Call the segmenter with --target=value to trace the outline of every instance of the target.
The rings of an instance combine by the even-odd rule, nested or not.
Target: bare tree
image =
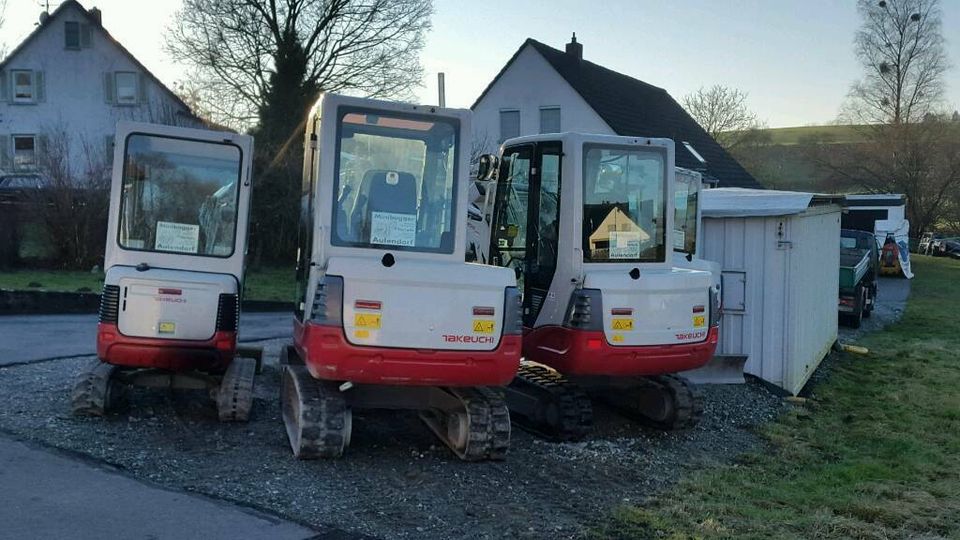
[[[6,20],[6,15],[7,0],[0,0],[0,28],[4,27]],[[8,50],[7,43],[0,43],[0,60],[6,57]]]
[[[843,114],[849,122],[860,124],[861,142],[819,146],[814,153],[820,166],[827,171],[831,189],[842,191],[866,191],[876,193],[904,193],[907,197],[907,217],[911,224],[911,235],[918,236],[929,228],[938,226],[950,210],[960,202],[960,138],[948,115],[940,111],[944,87],[943,75],[948,66],[941,29],[939,0],[860,0],[857,7],[863,21],[855,39],[855,50],[864,70],[864,77],[853,86]]]
[[[85,137],[76,135],[63,124],[48,127],[40,138],[41,142],[36,161],[40,170],[49,180],[49,185],[33,194],[29,202],[33,207],[33,215],[43,228],[57,266],[64,268],[88,269],[102,259],[109,203],[110,159],[102,142],[92,142]],[[79,144],[79,153],[72,152],[72,144]],[[81,163],[74,161],[79,155]]]
[[[318,91],[350,92],[381,97],[403,96],[422,79],[422,68],[419,58],[432,11],[431,0],[185,0],[168,35],[167,48],[175,60],[193,66],[192,78],[203,83],[198,91],[204,94],[215,120],[234,125],[249,126],[254,122],[272,92],[280,90],[297,101],[312,101]],[[302,95],[290,96],[291,91]]]
[[[703,128],[706,132],[728,150],[735,148],[756,135],[756,131],[763,126],[757,117],[746,105],[748,94],[741,90],[717,84],[708,88],[702,87],[695,92],[683,97],[682,102],[683,107]]]
[[[863,124],[897,124],[921,121],[927,113],[936,112],[944,93],[943,73],[949,68],[941,32],[941,14],[938,0],[858,0],[858,10],[863,22],[855,37],[855,52],[865,72],[863,78],[853,85],[845,112],[851,122]]]

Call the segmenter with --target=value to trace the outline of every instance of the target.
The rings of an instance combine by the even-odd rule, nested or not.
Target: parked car
[[[7,203],[24,202],[31,194],[40,190],[49,189],[52,185],[52,180],[48,177],[39,173],[10,173],[0,175],[0,204]]]
[[[932,251],[933,243],[938,240],[943,238],[942,234],[930,232],[925,232],[920,238],[918,246],[918,253],[925,255],[931,255]]]
[[[960,258],[960,237],[950,237],[946,238],[941,238],[932,242],[931,253],[934,256],[942,257],[949,256],[956,258]]]

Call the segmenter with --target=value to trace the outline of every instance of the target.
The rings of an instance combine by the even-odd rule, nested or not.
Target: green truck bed
[[[870,268],[870,250],[866,249],[841,249],[840,258],[839,288],[844,289],[853,289],[861,280]]]

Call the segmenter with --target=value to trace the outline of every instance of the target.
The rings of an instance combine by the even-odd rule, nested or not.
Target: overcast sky
[[[435,0],[433,23],[422,58],[427,74],[419,95],[423,103],[437,102],[436,72],[446,72],[447,106],[469,107],[492,78],[528,36],[560,49],[576,31],[586,59],[668,90],[677,99],[699,87],[718,83],[739,88],[749,93],[748,105],[772,127],[829,123],[835,119],[850,85],[860,72],[852,50],[852,37],[859,23],[854,0],[592,0],[484,0],[478,3],[461,0]],[[180,3],[176,0],[80,0],[87,7],[100,6],[105,28],[168,85],[182,78],[183,69],[169,62],[162,48],[164,30]],[[31,31],[42,8],[39,0],[7,0],[6,24],[0,31],[0,40],[12,48]],[[960,65],[960,0],[942,0],[943,30],[951,63]],[[949,109],[960,109],[960,67],[947,72]],[[52,9],[60,2],[51,0]]]

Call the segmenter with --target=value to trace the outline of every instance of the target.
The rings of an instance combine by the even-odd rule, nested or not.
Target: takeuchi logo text
[[[490,336],[454,335],[446,334],[442,336],[445,342],[452,343],[466,343],[487,344],[491,344],[495,342],[494,337]]]
[[[681,340],[685,340],[702,339],[706,337],[706,331],[698,331],[696,332],[679,333],[675,334],[676,339]]]

